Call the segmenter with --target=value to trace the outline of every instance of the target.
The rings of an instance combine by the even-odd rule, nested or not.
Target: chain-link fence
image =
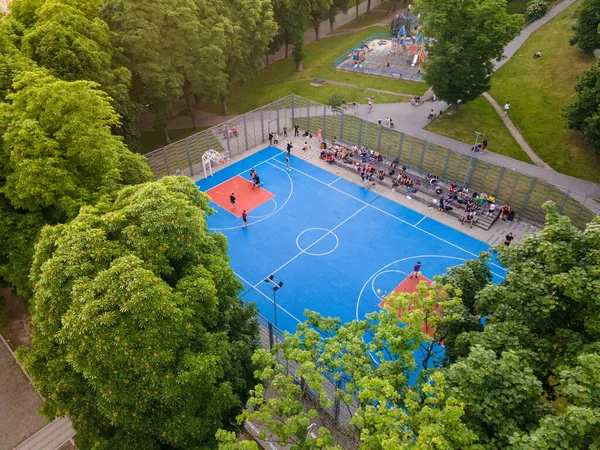
[[[510,204],[512,209],[521,217],[537,224],[544,224],[545,211],[540,206],[547,200],[554,200],[562,214],[569,216],[575,225],[581,227],[588,223],[594,216],[600,214],[600,199],[555,185],[528,175],[483,161],[455,151],[365,120],[354,115],[336,111],[322,104],[292,94],[267,105],[157,150],[146,154],[146,159],[156,177],[172,174],[179,168],[183,173],[192,177],[202,172],[202,153],[211,148],[232,158],[268,141],[269,132],[282,133],[284,125],[291,133],[294,123],[314,134],[321,128],[325,140],[330,140],[334,138],[349,144],[364,145],[420,173],[434,172],[443,180],[467,186],[474,191],[492,194],[501,201]]]
[[[301,378],[297,378],[297,381],[302,388],[303,392],[319,409],[328,415],[343,428],[348,428],[349,423],[357,408],[357,404],[349,405],[343,402],[336,396],[336,392],[344,389],[345,385],[344,377],[338,380],[334,380],[329,374],[323,374],[323,388],[329,398],[330,402],[326,402],[327,406],[323,404],[319,395],[307,387]],[[270,322],[262,316],[258,315],[260,327],[260,341],[263,348],[270,350],[278,342],[283,340],[283,333],[279,330]],[[299,363],[287,361],[282,357],[280,352],[277,356],[277,360],[284,368],[286,374],[290,374],[295,377],[297,371],[300,367]]]

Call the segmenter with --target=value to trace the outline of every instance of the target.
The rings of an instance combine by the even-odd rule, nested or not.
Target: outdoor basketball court
[[[232,267],[245,288],[242,299],[256,303],[262,315],[273,322],[273,288],[263,280],[273,273],[275,282],[283,281],[283,287],[277,291],[277,324],[280,329],[293,332],[297,324],[304,319],[302,311],[309,309],[347,321],[364,318],[365,314],[379,310],[381,302],[388,293],[407,286],[406,278],[418,260],[422,262],[422,275],[431,280],[451,266],[458,265],[488,249],[486,244],[435,221],[414,211],[295,157],[291,157],[292,172],[285,169],[285,153],[274,147],[269,147],[215,173],[213,177],[197,182],[200,189],[210,194],[217,214],[208,218],[209,230],[222,232],[228,239]],[[249,174],[252,167],[256,169],[263,184],[260,189],[250,190]],[[505,272],[494,260],[492,267],[495,283],[503,279]],[[233,192],[237,196],[237,211],[230,211],[229,196]],[[241,210],[248,210],[248,228],[242,227]]]

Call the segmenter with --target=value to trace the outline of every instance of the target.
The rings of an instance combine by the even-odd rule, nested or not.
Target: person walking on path
[[[414,277],[418,278],[420,274],[421,264],[421,263],[419,260],[416,265],[414,267],[412,273],[411,273],[409,278],[411,279]]]
[[[506,235],[504,245],[508,247],[509,245],[510,247],[511,242],[514,238],[513,233],[508,233],[510,234]]]
[[[504,106],[503,111],[504,109],[504,115],[507,116],[510,106],[510,104],[508,101]]]
[[[482,147],[481,149],[483,154],[487,153],[488,140],[484,135],[484,138],[482,142]]]
[[[273,133],[274,132],[269,132],[269,140],[270,146],[272,145],[274,136]]]
[[[243,227],[247,227],[247,215],[246,210],[243,210],[241,217],[242,216],[243,223]]]
[[[287,153],[285,159],[286,165],[286,169],[289,171],[291,171],[290,160],[290,155],[291,154]]]
[[[287,138],[287,126],[284,126],[283,128],[284,138]]]
[[[299,126],[297,123],[294,127],[294,135],[295,137],[299,137]]]
[[[234,210],[236,209],[236,198],[233,192],[230,196],[231,209]]]

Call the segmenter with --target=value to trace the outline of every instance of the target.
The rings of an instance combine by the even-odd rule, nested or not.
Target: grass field
[[[530,36],[516,54],[493,76],[491,94],[501,105],[510,100],[511,106],[509,115],[524,137],[537,154],[556,170],[569,175],[593,181],[600,181],[600,156],[583,142],[581,133],[568,129],[563,113],[563,108],[574,100],[575,96],[573,85],[585,70],[589,69],[594,62],[593,56],[584,54],[578,47],[569,45],[578,4],[577,2]],[[543,58],[533,59],[532,54],[537,51],[543,51]]]
[[[295,64],[291,58],[278,61],[260,72],[255,79],[244,84],[238,83],[234,84],[231,95],[227,99],[229,114],[240,114],[269,103],[281,97],[294,93],[324,103],[333,94],[342,94],[349,102],[353,97],[364,98],[374,94],[365,88],[370,88],[414,95],[423,95],[428,88],[425,83],[390,79],[385,77],[373,76],[349,73],[338,70],[333,67],[333,61],[361,41],[375,33],[389,31],[384,27],[371,27],[360,32],[325,38],[307,45],[305,58],[302,72],[295,72]],[[313,78],[320,78],[353,84],[358,87],[335,86],[326,84],[322,88],[309,85]],[[217,114],[222,112],[219,102],[207,102],[200,106],[205,111]],[[375,94],[376,102],[387,103],[401,101],[398,97],[386,94]]]
[[[473,145],[475,137],[473,130],[485,133],[489,143],[489,149],[494,152],[530,163],[530,159],[514,139],[492,106],[484,97],[480,96],[479,98],[460,107],[458,113],[451,115],[446,114],[427,125],[424,129]]]

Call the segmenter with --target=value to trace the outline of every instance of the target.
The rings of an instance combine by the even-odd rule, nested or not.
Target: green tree
[[[579,4],[577,23],[574,28],[575,35],[571,41],[572,45],[576,44],[584,51],[590,53],[597,49],[600,49],[600,0],[584,0]]]
[[[321,23],[324,19],[328,13],[331,6],[332,6],[333,0],[309,0],[308,10],[309,18],[315,32],[317,42],[320,38],[320,34],[319,31]]]
[[[329,9],[327,12],[327,17],[329,21],[330,25],[330,32],[333,32],[334,28],[335,19],[337,15],[341,12],[347,13],[350,4],[350,0],[333,0]]]
[[[33,243],[42,225],[63,222],[71,219],[77,215],[81,206],[98,201],[102,197],[112,195],[124,185],[144,182],[151,178],[151,174],[142,157],[132,153],[125,147],[120,138],[112,135],[110,129],[118,120],[106,94],[98,89],[98,85],[85,81],[70,82],[59,80],[39,70],[22,74],[13,79],[15,92],[7,94],[7,103],[0,104],[0,204],[2,211],[0,222],[0,237],[5,243],[0,254],[0,276],[16,288],[18,294],[27,298],[31,295],[31,285],[28,278]]]
[[[224,28],[226,24],[218,14],[214,3],[207,0],[159,0],[150,3],[144,0],[108,0],[103,3],[101,16],[117,35],[117,42],[124,50],[127,66],[134,74],[133,90],[138,93],[139,102],[148,104],[155,117],[155,129],[164,132],[166,141],[170,142],[166,126],[171,114],[174,103],[186,93],[196,94],[200,98],[218,98],[225,92],[227,80],[225,55],[223,50],[226,44]]]
[[[345,390],[335,389],[334,395],[353,418],[351,424],[365,449],[449,449],[458,448],[477,449],[476,436],[462,421],[463,407],[457,400],[447,394],[447,385],[444,374],[429,367],[422,371],[414,355],[435,339],[423,330],[439,322],[438,306],[460,301],[447,295],[450,287],[438,284],[429,288],[422,284],[417,294],[393,294],[387,298],[385,310],[367,315],[367,319],[341,324],[339,319],[325,318],[313,312],[305,312],[309,320],[299,325],[295,334],[285,336],[284,341],[269,354],[263,350],[254,356],[262,363],[261,379],[276,395],[264,395],[266,389],[261,383],[253,392],[249,404],[253,407],[243,412],[242,419],[254,419],[266,424],[269,433],[285,442],[292,436],[303,444],[297,448],[329,448],[318,446],[318,442],[306,443],[306,428],[314,416],[302,409],[300,400],[303,390],[313,391],[323,405],[330,406],[332,400],[323,383],[323,373],[343,386]],[[296,368],[293,373],[287,373],[275,360],[275,355],[281,355],[290,362],[286,367]],[[398,317],[398,307],[404,310],[402,317]]]
[[[594,148],[596,152],[600,153],[600,63],[598,63],[583,74],[581,78],[577,81],[574,88],[577,95],[575,102],[568,106],[565,112],[569,128],[578,130],[582,132],[585,140],[589,144]]]
[[[230,92],[232,81],[235,79],[245,82],[253,78],[263,66],[263,57],[268,51],[269,45],[277,35],[278,26],[274,18],[273,6],[270,0],[232,0],[223,5],[221,16],[228,16],[229,24],[225,27],[226,35],[226,44],[224,48],[227,64],[226,68],[228,91]],[[224,94],[222,98],[223,114],[228,113]],[[239,11],[245,11],[242,16]]]
[[[506,44],[517,35],[524,20],[520,14],[509,15],[506,11],[506,0],[417,0],[415,4],[417,9],[421,13],[422,33],[434,41],[428,48],[428,60],[425,67],[424,79],[433,89],[438,97],[452,104],[454,109],[458,109],[458,102],[466,102],[474,99],[490,88],[490,78],[493,71],[492,60],[501,58]]]
[[[44,228],[38,241],[31,275],[36,287],[32,305],[33,342],[31,348],[20,349],[19,356],[46,401],[41,410],[49,418],[66,415],[72,419],[79,448],[115,449],[205,448],[213,444],[217,429],[228,424],[244,403],[253,378],[252,353],[257,345],[258,326],[254,306],[244,306],[237,295],[242,286],[229,266],[224,235],[209,233],[204,217],[211,212],[208,199],[187,177],[165,177],[156,182],[121,189],[115,200],[102,200],[95,207],[85,206],[76,218],[67,224]]]
[[[296,65],[296,71],[302,71],[302,62],[306,56],[304,36],[306,31],[310,9],[310,4],[312,0],[299,0],[294,3],[293,7],[288,10],[288,16],[286,21],[287,25],[287,30],[289,35],[290,43],[293,47],[292,56]]]
[[[92,14],[91,10],[80,10],[62,0],[60,3],[47,2],[37,10],[35,23],[25,31],[21,44],[21,50],[26,57],[30,58],[41,66],[49,69],[52,74],[66,81],[87,80],[97,82],[101,87],[113,100],[113,106],[122,119],[115,127],[117,133],[125,137],[127,143],[135,147],[139,134],[135,128],[140,109],[130,100],[129,91],[131,84],[131,73],[127,68],[117,65],[116,61],[119,57],[118,51],[113,45],[111,33],[106,22],[95,16],[88,18],[85,13]],[[76,5],[76,1],[70,2]]]
[[[270,67],[270,61],[269,56],[278,51],[284,44],[285,58],[288,58],[290,36],[289,35],[288,24],[290,7],[290,0],[272,0],[273,13],[273,17],[277,25],[277,32],[269,44],[269,45],[266,55],[266,67]]]

